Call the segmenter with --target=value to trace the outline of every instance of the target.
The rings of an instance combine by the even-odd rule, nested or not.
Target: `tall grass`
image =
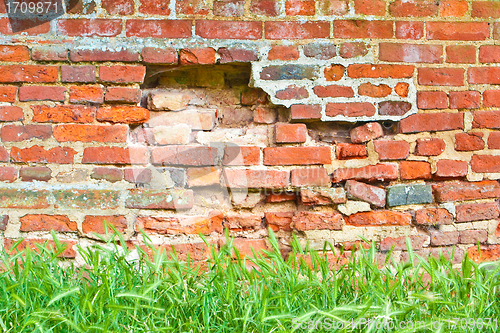
[[[59,245],[53,250],[40,247],[39,254],[28,250],[12,255],[2,253],[3,271],[0,277],[0,331],[9,332],[307,332],[497,332],[495,320],[500,315],[500,266],[496,264],[477,264],[465,257],[460,270],[453,269],[450,261],[444,258],[420,258],[411,252],[409,263],[387,263],[386,268],[379,268],[375,248],[360,251],[341,267],[332,268],[326,256],[318,252],[302,250],[296,241],[293,245],[293,251],[286,261],[280,254],[276,240],[271,233],[270,240],[273,250],[253,258],[240,259],[231,242],[217,251],[212,248],[212,258],[204,266],[183,262],[150,248],[153,253],[152,259],[140,248],[135,249],[140,253],[138,260],[130,260],[130,252],[123,243],[111,241],[98,247],[79,250],[86,262],[86,267],[77,267],[56,257],[64,249]],[[487,326],[487,317],[493,320]],[[329,328],[334,324],[339,329]]]

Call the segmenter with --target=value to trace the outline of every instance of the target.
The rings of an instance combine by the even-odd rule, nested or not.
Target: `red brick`
[[[484,149],[485,144],[482,138],[483,136],[483,132],[471,132],[467,133],[459,133],[455,134],[455,150],[460,151],[469,151],[480,150]]]
[[[103,215],[105,216],[97,215],[87,215],[82,223],[82,232],[86,234],[90,233],[105,234],[107,230],[110,234],[114,232],[111,228],[105,228],[105,224],[112,225],[119,232],[124,232],[127,227],[127,222],[125,217],[121,215]]]
[[[276,122],[277,118],[277,114],[276,109],[265,106],[257,106],[253,111],[253,122],[260,124],[271,124]]]
[[[141,13],[155,15],[159,15],[168,16],[170,13],[170,7],[169,9],[170,0],[150,0],[148,1],[141,1],[141,4],[139,8],[139,12]]]
[[[128,19],[126,23],[126,37],[141,37],[164,38],[188,38],[192,36],[192,30],[191,32],[192,22],[189,20],[155,20],[133,19]]]
[[[347,193],[348,198],[352,198],[364,201],[378,207],[385,207],[386,203],[386,194],[385,189],[352,180],[347,180],[345,184],[345,188]]]
[[[445,17],[458,17],[465,16],[467,13],[468,9],[468,5],[467,1],[459,0],[447,0],[445,1],[441,1],[439,5],[439,10],[440,16]]]
[[[19,177],[21,181],[25,181],[30,182],[35,180],[38,181],[45,181],[45,182],[49,181],[52,177],[52,171],[50,168],[46,167],[22,167],[19,171]]]
[[[468,171],[468,163],[464,161],[452,160],[439,160],[436,165],[437,165],[437,170],[433,176],[438,179],[462,178],[466,176]]]
[[[453,245],[458,244],[459,236],[459,235],[458,231],[454,231],[444,232],[435,231],[430,233],[430,242],[432,246],[440,246]]]
[[[198,146],[177,146],[173,145],[171,146],[159,147],[152,149],[151,160],[151,164],[166,165],[178,165],[201,166],[211,166],[218,165],[218,149],[214,147]]]
[[[381,181],[394,180],[398,178],[398,169],[396,165],[391,164],[379,163],[380,164],[366,166],[357,168],[348,168],[336,169],[333,176],[333,182],[339,182],[350,179],[358,180],[373,181]]]
[[[263,216],[259,214],[252,214],[237,212],[230,212],[225,215],[224,220],[224,227],[237,231],[252,229],[261,229],[262,220]]]
[[[397,21],[396,24],[395,36],[399,39],[409,39],[414,40],[421,39],[425,33],[423,33],[424,27],[424,22],[412,21]]]
[[[320,0],[319,3],[319,11],[322,15],[331,16],[342,16],[348,13],[349,9],[349,6],[348,1],[344,0]]]
[[[320,119],[321,117],[321,106],[319,105],[292,105],[291,108],[291,119],[295,120],[299,120]]]
[[[139,61],[139,54],[133,51],[125,49],[119,51],[96,49],[82,49],[78,50],[70,50],[70,60],[73,62],[98,61],[98,62],[111,61],[130,62],[134,62]]]
[[[429,179],[431,178],[431,167],[430,163],[421,161],[401,161],[400,164],[400,169],[401,179],[404,180]]]
[[[443,152],[445,148],[445,144],[444,140],[436,138],[430,138],[428,139],[417,139],[415,150],[415,155],[424,156],[438,156]]]
[[[268,54],[268,60],[297,60],[299,57],[299,52],[297,47],[295,46],[281,45],[277,45],[272,47]]]
[[[339,55],[343,58],[351,58],[363,56],[367,54],[368,54],[368,47],[370,46],[362,42],[348,42],[346,43],[342,43],[339,50]]]
[[[272,193],[266,196],[266,202],[269,203],[283,202],[292,201],[296,201],[298,196],[294,193],[280,192],[274,194]]]
[[[187,216],[165,217],[138,216],[136,220],[136,230],[143,230],[148,233],[167,234],[208,234],[215,231],[218,232],[222,231],[222,215],[215,215],[211,216]]]
[[[176,49],[172,48],[165,48],[163,49],[150,47],[146,47],[142,49],[141,55],[143,62],[149,63],[162,64],[176,64],[178,61],[178,55]]]
[[[483,106],[488,107],[496,107],[500,106],[500,90],[485,90],[483,94]]]
[[[25,250],[28,248],[37,253],[40,253],[39,245],[40,246],[51,249],[55,253],[59,252],[58,248],[53,240],[41,239],[23,239],[20,243],[16,240],[6,238],[4,241],[4,247],[10,254],[14,254]],[[76,257],[76,252],[74,248],[77,242],[75,241],[58,240],[61,245],[60,249],[65,249],[57,257],[69,258],[68,259]],[[17,244],[15,248],[13,248],[13,244]]]
[[[344,75],[345,71],[345,67],[341,65],[336,64],[325,68],[324,73],[326,81],[339,81]]]
[[[379,245],[380,251],[388,251],[392,249],[395,251],[404,251],[408,248],[406,243],[407,237],[410,240],[411,248],[415,250],[422,249],[424,244],[429,237],[422,235],[412,235],[410,236],[406,236],[395,238],[389,237],[382,239]]]
[[[341,160],[356,159],[360,159],[367,158],[368,154],[365,145],[345,143],[338,143],[336,147],[336,153],[337,159]]]
[[[72,103],[95,103],[99,104],[103,103],[103,89],[99,86],[71,86],[69,93],[69,101]]]
[[[307,98],[309,97],[308,91],[305,88],[296,86],[297,85],[289,85],[289,86],[282,90],[277,91],[276,94],[276,98],[284,100],[295,100]]]
[[[400,131],[403,133],[413,133],[431,131],[443,131],[460,129],[464,129],[464,117],[463,113],[428,113],[426,114],[415,114],[401,120],[400,125]]]
[[[487,144],[488,142],[488,148],[491,149],[500,149],[500,132],[490,132],[489,134]]]
[[[40,146],[36,145],[28,148],[21,148],[13,147],[11,148],[10,157],[12,162],[19,162],[24,163],[28,162],[33,163],[47,163],[68,164],[72,164],[74,161],[74,157],[77,153],[75,150],[69,147],[58,147],[52,148],[47,150]]]
[[[468,249],[468,255],[473,261],[478,262],[498,261],[500,258],[500,245],[487,245],[485,246],[481,246],[479,251],[477,246],[473,246]]]
[[[105,180],[110,182],[114,182],[121,181],[123,178],[123,171],[122,169],[114,168],[97,167],[93,168],[93,170],[91,176],[90,174],[91,179],[101,180]]]
[[[249,62],[258,60],[257,54],[255,50],[249,50],[241,48],[218,48],[218,52],[220,56],[219,63],[238,62]]]
[[[449,93],[450,103],[450,108],[455,109],[470,109],[479,108],[481,101],[481,96],[479,92],[475,91],[457,91]]]
[[[17,179],[18,173],[17,169],[13,167],[0,167],[0,181],[13,182]]]
[[[95,66],[88,65],[86,66],[74,66],[62,65],[61,68],[61,78],[62,82],[96,82],[96,75],[95,70],[96,70]]]
[[[384,84],[375,85],[371,83],[362,83],[358,88],[358,94],[363,96],[378,97],[385,97],[391,94],[392,93],[392,89],[388,86]],[[349,97],[353,97],[351,96],[346,96]]]
[[[475,111],[473,117],[473,122],[472,124],[473,128],[500,128],[500,111]]]
[[[256,239],[238,238],[234,238],[232,241],[233,248],[238,251],[239,258],[249,257],[253,258],[255,255],[260,256],[263,254],[262,251],[269,251],[266,241],[263,239]],[[220,246],[226,243],[226,238],[220,238]],[[236,258],[236,253],[234,253],[234,257]]]
[[[441,45],[410,44],[392,43],[379,43],[379,58],[381,61],[396,62],[421,63],[443,63],[443,49]]]
[[[354,5],[355,13],[358,14],[365,15],[369,15],[384,16],[385,14],[385,8],[386,4],[385,1],[379,0],[356,0],[354,1]]]
[[[9,103],[15,102],[16,98],[17,91],[17,87],[15,86],[0,86],[0,102],[11,102]]]
[[[494,45],[481,45],[479,49],[479,61],[482,63],[499,63],[500,61],[500,46]]]
[[[62,87],[38,86],[23,86],[19,88],[19,101],[39,101],[43,100],[52,101],[63,101],[66,90],[66,88]]]
[[[295,16],[299,15],[304,16],[310,16],[315,14],[315,1],[305,0],[304,1],[298,0],[287,0],[285,4],[285,12],[287,16]]]
[[[292,212],[265,212],[265,220],[267,225],[275,232],[280,230],[287,231],[292,231],[291,225],[294,213]]]
[[[24,120],[24,115],[23,111],[20,107],[14,106],[0,106],[0,121],[15,121]]]
[[[59,125],[55,126],[53,136],[59,142],[77,141],[88,142],[126,142],[128,131],[128,125],[91,125],[69,124],[67,125]]]
[[[251,3],[250,9],[250,13],[260,15],[269,16],[274,17],[272,16],[277,16],[279,12],[279,6],[278,1],[274,0],[252,0]]]
[[[223,178],[223,185],[232,188],[284,188],[288,186],[290,182],[289,179],[289,171],[267,170],[259,170],[225,169],[225,175]]]
[[[241,92],[241,104],[244,105],[252,106],[256,104],[263,104],[267,103],[267,98],[266,94],[263,90],[256,88],[248,88],[250,89],[246,89]]]
[[[46,122],[57,123],[61,122],[64,123],[89,123],[94,121],[96,109],[92,107],[80,105],[58,105],[53,107],[45,105],[37,105],[33,106],[32,105],[33,115],[32,121],[42,123]]]
[[[307,128],[305,124],[294,124],[280,123],[275,125],[275,139],[276,143],[301,143],[306,142],[307,138]]]
[[[351,87],[334,85],[331,85],[327,86],[317,86],[313,88],[314,93],[319,97],[323,98],[328,97],[354,97],[354,92],[352,88]]]
[[[348,66],[347,71],[349,77],[354,78],[409,78],[413,77],[414,66],[408,65],[385,65],[363,64],[354,64]]]
[[[471,64],[476,62],[476,48],[471,45],[450,45],[446,47],[446,53],[447,55],[446,62],[451,63],[471,63]]]
[[[147,148],[143,147],[130,147],[126,148],[114,147],[88,147],[84,149],[82,163],[91,164],[147,164],[149,161],[149,156]]]
[[[313,230],[342,230],[343,219],[341,214],[337,212],[322,213],[314,212],[303,211],[295,213],[292,219],[292,228],[296,230],[302,231]]]
[[[500,186],[497,181],[464,182],[460,182],[455,182],[440,183],[432,185],[435,198],[437,202],[460,201],[481,199],[492,198],[496,198],[500,197]]]
[[[392,16],[401,17],[417,17],[436,16],[438,12],[438,3],[433,1],[423,0],[425,1],[413,0],[408,1],[404,0],[396,0],[389,5],[389,11]]]
[[[97,120],[102,122],[123,123],[141,123],[146,122],[149,118],[149,110],[141,107],[133,106],[115,106],[111,107],[100,107],[97,111]]]
[[[207,3],[203,0],[185,0],[187,1],[176,2],[175,6],[177,15],[178,14],[189,15],[205,15],[209,13],[209,9]]]
[[[22,82],[33,83],[56,82],[58,75],[58,66],[32,65],[5,65],[0,67],[0,72],[3,74],[0,77],[0,82]]]
[[[9,153],[5,148],[0,146],[0,162],[8,162],[9,160]]]
[[[416,224],[423,225],[446,225],[453,224],[453,215],[447,210],[443,208],[429,208],[427,209],[420,209],[415,212],[415,220]]]
[[[69,190],[57,190],[52,192],[55,200],[54,208],[64,210],[75,209],[89,210],[94,209],[105,210],[118,208],[120,192],[111,190],[101,190],[83,189],[81,190],[75,189]]]
[[[108,14],[115,15],[129,15],[134,13],[134,1],[132,0],[103,0],[102,3],[102,7],[106,10]]]
[[[456,208],[456,222],[465,222],[483,220],[488,220],[498,218],[500,215],[500,211],[497,202],[492,202],[488,203],[476,203],[457,205]]]
[[[418,83],[422,85],[454,86],[464,86],[464,70],[459,68],[418,68]]]
[[[487,242],[488,234],[486,230],[461,230],[463,231],[459,231],[459,243],[462,244],[477,244],[477,242],[481,243],[485,243]]]
[[[490,18],[488,17],[499,18],[500,16],[500,5],[498,2],[494,1],[473,1],[472,4],[472,9],[471,16],[473,17]]]
[[[325,112],[327,116],[335,117],[336,116],[356,117],[365,116],[372,116],[375,114],[376,110],[373,104],[366,102],[359,103],[329,103],[327,104]]]
[[[448,107],[448,97],[445,92],[437,91],[418,91],[417,94],[417,107],[420,109],[444,109]]]
[[[328,22],[316,21],[308,21],[304,22],[292,21],[267,21],[264,26],[266,39],[276,40],[289,39],[303,39],[324,38],[328,38],[330,34],[330,26]]]
[[[484,40],[489,37],[489,24],[485,22],[427,22],[426,26],[427,30],[427,39],[432,40]]]
[[[217,0],[213,2],[213,13],[215,16],[230,17],[238,17],[243,15],[245,10],[244,6],[246,1],[238,0]]]
[[[389,21],[375,21],[353,20],[335,20],[333,23],[333,33],[335,38],[393,38],[393,23]]]
[[[373,140],[375,150],[379,155],[379,161],[386,160],[395,160],[406,159],[409,154],[409,143],[405,141],[399,140],[398,141],[394,140]]]
[[[412,106],[409,102],[401,101],[384,101],[378,103],[378,113],[381,115],[398,116],[402,116],[404,115],[411,110]]]
[[[189,49],[184,49],[180,50],[179,56],[179,60],[180,64],[184,65],[197,64],[214,64],[216,60],[216,51],[212,48],[193,48]]]
[[[406,97],[408,96],[409,88],[409,84],[404,82],[398,82],[394,88],[395,93],[401,97]]]
[[[58,35],[76,36],[81,37],[114,37],[121,33],[122,27],[122,21],[114,19],[57,19],[57,31]]]
[[[409,213],[405,213],[386,210],[379,210],[381,211],[360,212],[346,217],[346,224],[360,227],[371,226],[401,226],[410,225],[412,218]]]
[[[329,187],[331,184],[331,180],[328,174],[326,169],[321,167],[322,168],[315,168],[293,169],[291,171],[291,182],[292,186],[300,187],[303,186],[318,186]]]
[[[229,146],[224,149],[223,165],[260,165],[260,148],[251,146]]]
[[[16,45],[0,45],[0,61],[13,62],[20,62],[29,61],[29,50],[26,46]]]
[[[65,215],[41,215],[29,214],[23,216],[19,218],[20,224],[20,231],[24,232],[37,231],[48,231],[52,230],[60,232],[73,232],[77,231],[77,223],[72,221]]]
[[[140,89],[135,88],[115,87],[108,87],[105,96],[105,100],[108,102],[132,103],[136,104],[140,101],[141,93]]]
[[[500,156],[496,155],[473,155],[470,164],[471,164],[471,168],[473,172],[483,173],[496,173],[500,172]]]
[[[264,165],[301,165],[324,164],[331,164],[332,159],[331,156],[331,151],[330,147],[271,147],[267,148],[264,148]]]
[[[350,133],[351,142],[356,143],[361,143],[369,141],[380,137],[384,135],[383,129],[380,124],[375,122],[370,122],[372,123],[367,123],[363,125],[352,129]]]
[[[124,180],[131,183],[142,184],[146,184],[151,182],[152,178],[152,172],[150,169],[144,168],[125,168],[124,171]]]
[[[144,79],[145,75],[145,66],[113,65],[115,66],[100,66],[99,71],[99,77],[101,81],[119,83],[130,83],[135,82],[142,83]]]
[[[6,125],[1,128],[1,137],[2,141],[12,141],[17,142],[34,139],[46,140],[50,137],[52,133],[52,129],[50,125]]]
[[[261,22],[251,21],[226,21],[204,20],[196,20],[196,35],[197,35],[203,38],[212,39],[242,39],[257,40],[262,38],[262,26]]]

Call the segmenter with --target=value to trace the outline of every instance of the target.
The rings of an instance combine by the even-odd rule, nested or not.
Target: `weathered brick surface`
[[[454,262],[458,263],[467,248],[470,256],[477,261],[498,259],[499,227],[489,226],[499,220],[500,175],[500,101],[500,45],[500,5],[493,1],[455,0],[349,0],[251,0],[104,1],[74,2],[67,15],[39,25],[0,17],[0,35],[5,36],[0,47],[0,134],[1,230],[6,232],[5,245],[13,245],[13,233],[19,230],[26,239],[19,249],[45,241],[39,237],[52,229],[71,247],[62,254],[71,259],[82,235],[92,244],[104,232],[104,221],[112,224],[128,241],[141,229],[147,233],[167,235],[167,245],[157,246],[184,259],[204,260],[210,253],[206,244],[188,241],[199,233],[215,236],[216,246],[224,245],[223,227],[229,227],[242,256],[252,255],[250,248],[269,249],[264,237],[267,226],[277,232],[281,251],[286,254],[289,234],[295,229],[301,241],[313,230],[337,230],[349,240],[357,230],[376,225],[379,251],[402,250],[401,259],[407,260],[406,237],[410,236],[414,250],[423,256],[436,256],[460,243]],[[350,251],[366,244],[355,240],[336,245]],[[317,242],[337,237],[331,233],[311,233]],[[440,230],[440,225],[462,223],[455,232],[450,226]],[[340,265],[347,257],[329,254]],[[383,235],[390,228],[397,229],[397,236]],[[215,208],[224,210],[224,216],[219,212],[207,213]],[[475,245],[481,242],[481,258]],[[0,13],[7,10],[0,0]]]

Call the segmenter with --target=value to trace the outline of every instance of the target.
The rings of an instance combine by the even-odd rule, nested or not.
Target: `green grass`
[[[87,264],[79,268],[56,257],[63,249],[41,250],[40,254],[28,250],[14,255],[3,254],[4,267],[0,279],[0,331],[9,332],[302,332],[497,332],[495,322],[481,326],[481,320],[500,318],[500,266],[496,263],[478,265],[465,257],[460,270],[455,270],[446,258],[419,258],[412,253],[410,263],[387,264],[386,268],[378,269],[375,249],[362,250],[343,267],[329,269],[330,264],[321,253],[311,251],[303,252],[295,241],[293,253],[285,261],[277,250],[277,242],[271,233],[271,243],[274,250],[251,259],[236,259],[231,242],[218,251],[212,250],[213,258],[203,267],[181,262],[162,253],[155,252],[151,261],[139,247],[140,259],[135,261],[127,260],[128,251],[117,251],[120,242],[111,242],[92,249],[79,249]],[[328,329],[328,324],[370,319],[378,321],[352,329]],[[403,322],[419,321],[417,329],[380,329],[384,319],[398,325]],[[304,254],[311,256],[311,264],[305,264]],[[309,330],[315,322],[318,329]],[[321,330],[318,323],[326,324]],[[437,328],[438,319],[443,326]]]

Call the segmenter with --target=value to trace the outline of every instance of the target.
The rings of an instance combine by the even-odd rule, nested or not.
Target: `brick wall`
[[[10,246],[23,237],[18,249],[48,240],[53,229],[61,241],[71,246],[61,255],[79,260],[75,245],[88,246],[105,233],[104,222],[112,224],[130,244],[141,244],[143,229],[155,244],[201,261],[207,254],[207,248],[198,235],[203,233],[211,244],[222,244],[226,227],[243,253],[250,253],[250,247],[265,248],[268,226],[277,233],[283,253],[288,251],[292,233],[313,248],[322,249],[326,241],[350,251],[356,246],[363,246],[362,237],[377,243],[381,258],[395,245],[396,257],[406,259],[405,237],[410,236],[414,249],[427,256],[456,247],[457,260],[468,252],[476,261],[500,258],[499,206],[500,150],[500,45],[500,2],[461,0],[437,1],[361,0],[339,1],[254,0],[190,1],[88,0],[71,2],[66,14],[50,21],[9,20],[3,0],[0,4],[0,227],[4,246]],[[481,243],[481,258],[475,244]]]

